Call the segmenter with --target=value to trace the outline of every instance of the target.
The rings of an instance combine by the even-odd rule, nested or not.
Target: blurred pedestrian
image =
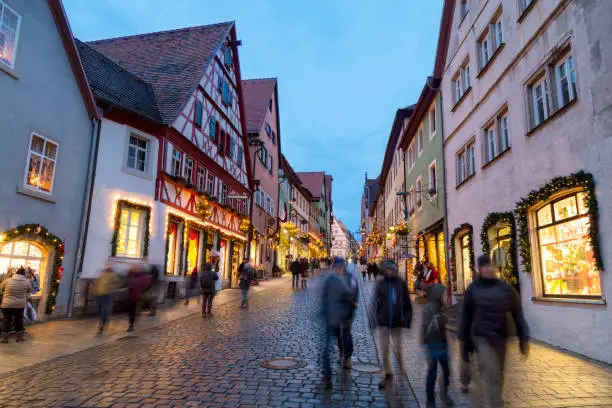
[[[163,291],[164,287],[164,282],[162,278],[161,266],[152,264],[149,267],[149,272],[151,276],[151,284],[149,289],[145,292],[145,296],[150,308],[149,315],[151,317],[156,315],[157,307],[158,303]]]
[[[468,355],[471,347],[475,349],[479,368],[482,392],[485,408],[498,408],[504,405],[502,397],[508,328],[507,315],[511,315],[515,324],[520,346],[520,352],[524,355],[528,355],[528,345],[529,337],[527,324],[524,318],[519,298],[517,294],[512,287],[497,277],[489,256],[485,254],[480,256],[477,261],[478,275],[465,292],[459,332],[459,337],[462,343],[462,355]]]
[[[379,384],[379,388],[384,388],[393,375],[390,359],[391,340],[396,347],[401,369],[403,372],[402,339],[402,332],[404,328],[410,328],[412,317],[412,308],[407,285],[399,276],[399,272],[397,264],[391,260],[386,260],[381,263],[381,270],[383,274],[383,279],[378,281],[375,287],[374,294],[374,308],[379,337],[379,341],[382,346],[383,360],[385,374],[382,380]]]
[[[240,276],[239,276],[241,292],[242,296],[242,300],[240,308],[244,309],[248,309],[249,306],[248,301],[248,292],[250,288],[252,282],[254,278],[254,272],[252,267],[250,263],[246,263]]]
[[[307,283],[310,273],[310,271],[308,267],[307,267],[301,271],[301,288],[303,289],[307,289]]]
[[[127,330],[129,332],[133,332],[138,309],[141,303],[143,293],[149,288],[152,280],[151,275],[145,272],[141,266],[132,266],[129,271],[127,279],[128,295],[128,306],[129,326]]]
[[[322,355],[322,370],[324,386],[330,389],[332,385],[330,353],[332,337],[336,337],[342,366],[347,369],[351,368],[351,359],[353,352],[353,343],[351,331],[351,327],[357,304],[358,289],[356,282],[352,276],[348,274],[344,260],[340,258],[335,258],[332,268],[332,272],[325,280],[323,288],[321,314],[325,328],[325,337]]]
[[[198,282],[198,272],[197,267],[194,267],[192,271],[189,275],[185,277],[185,305],[189,305],[189,300],[191,296],[191,292],[197,288]],[[199,302],[199,298],[198,296],[198,300]]]
[[[33,292],[31,282],[26,277],[26,270],[21,266],[10,279],[3,280],[0,284],[0,296],[2,299],[0,306],[2,310],[3,319],[2,324],[2,334],[1,343],[9,343],[9,331],[12,323],[14,324],[16,335],[16,342],[22,342],[25,340],[24,335],[24,324],[23,320],[28,296]]]
[[[363,263],[361,263],[359,267],[360,271],[361,272],[363,281],[365,282],[366,278],[366,275],[368,271],[367,267],[368,266]]]
[[[299,278],[301,271],[301,267],[300,263],[298,259],[296,259],[291,263],[290,267],[292,275],[292,288],[299,288]]]
[[[92,293],[95,297],[99,308],[99,315],[98,334],[102,334],[112,312],[115,293],[121,288],[121,280],[119,276],[115,271],[111,262],[107,262],[100,274],[93,283],[92,289]]]
[[[421,341],[428,363],[426,383],[427,408],[435,408],[435,388],[437,377],[437,369],[439,364],[442,369],[443,377],[443,384],[441,389],[440,398],[447,406],[455,404],[448,394],[448,388],[450,384],[450,375],[448,346],[446,334],[446,319],[443,313],[443,306],[446,306],[446,297],[447,287],[441,284],[436,283],[426,287],[427,302],[423,310],[423,314],[421,328]]]
[[[439,274],[437,270],[434,265],[430,262],[426,262],[424,265],[424,281],[425,287],[437,283],[439,283]]]
[[[200,284],[202,292],[202,317],[204,318],[212,316],[212,305],[214,297],[216,293],[216,281],[220,279],[217,274],[213,269],[213,265],[210,263],[206,263],[204,269],[204,270],[200,276]]]

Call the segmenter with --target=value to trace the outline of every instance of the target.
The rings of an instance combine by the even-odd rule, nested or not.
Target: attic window
[[[203,111],[202,102],[200,101],[196,101],[195,107],[194,118],[195,125],[199,128],[203,127],[202,126],[203,115]]]

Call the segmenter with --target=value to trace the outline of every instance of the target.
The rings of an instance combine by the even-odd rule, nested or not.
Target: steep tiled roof
[[[81,41],[75,40],[77,47],[89,85],[96,98],[160,123],[162,121],[151,85],[134,75]]]
[[[234,22],[226,22],[217,24],[124,37],[114,38],[89,42],[88,44],[124,68],[151,84],[154,92],[163,122],[167,124],[172,122],[184,106],[216,52],[233,26]]]
[[[315,199],[321,197],[322,193],[322,189],[324,181],[325,172],[297,172],[298,177],[300,178],[303,184],[312,194]]]
[[[262,79],[251,79],[242,81],[242,88],[246,120],[247,132],[259,132],[262,128],[264,119],[269,106],[269,102],[273,95],[277,80],[274,78],[266,78]]]

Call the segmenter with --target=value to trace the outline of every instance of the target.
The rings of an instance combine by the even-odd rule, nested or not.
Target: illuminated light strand
[[[218,231],[226,235],[246,242],[248,240],[247,237],[236,233],[228,229],[198,218],[191,215],[187,213],[180,212],[171,208],[172,207],[166,207],[168,208],[166,220],[167,225],[169,213],[176,216],[195,223],[203,227],[208,227]]]

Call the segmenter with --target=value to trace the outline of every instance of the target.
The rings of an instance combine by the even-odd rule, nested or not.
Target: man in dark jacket
[[[441,399],[448,407],[454,404],[448,393],[448,389],[450,382],[450,375],[448,347],[446,333],[446,320],[441,308],[446,305],[446,299],[445,295],[447,291],[447,287],[439,283],[435,283],[425,288],[428,303],[424,306],[421,328],[421,343],[426,354],[428,363],[426,383],[427,404],[427,408],[435,408],[435,387],[437,376],[437,371],[438,363],[441,367],[443,372],[443,386],[441,390]]]
[[[481,255],[477,261],[479,275],[468,288],[465,293],[459,333],[463,349],[462,355],[467,355],[469,350],[474,347],[477,355],[485,407],[502,407],[503,373],[506,354],[507,330],[507,315],[511,314],[515,324],[520,343],[520,352],[524,355],[528,355],[528,327],[525,321],[518,296],[511,286],[497,278],[488,255]]]
[[[239,284],[242,294],[242,302],[239,308],[248,309],[248,292],[250,288],[252,282],[254,278],[254,271],[250,263],[246,263],[244,267],[242,272],[239,277]]]
[[[292,275],[292,288],[299,288],[299,279],[301,271],[301,265],[298,259],[296,259],[291,263],[290,267]]]
[[[406,283],[398,276],[398,268],[394,261],[390,260],[386,260],[381,263],[381,268],[384,278],[376,283],[374,294],[374,309],[376,318],[376,322],[379,330],[379,341],[382,347],[385,375],[384,379],[380,382],[379,387],[384,388],[387,382],[392,378],[393,374],[389,358],[390,348],[390,337],[397,349],[400,365],[403,361],[402,354],[402,328],[410,328],[412,316],[412,308],[408,290]]]
[[[325,387],[330,388],[332,384],[331,375],[330,349],[332,337],[336,337],[342,363],[345,368],[350,368],[351,364],[350,360],[353,352],[353,346],[351,330],[352,321],[357,304],[357,290],[356,281],[346,270],[344,260],[336,257],[333,264],[332,272],[326,279],[323,286],[321,313],[325,329],[325,339],[322,356],[322,363],[323,379]]]
[[[219,278],[217,274],[213,269],[212,263],[206,263],[204,269],[204,270],[200,276],[200,284],[202,292],[202,317],[204,318],[212,316],[212,305],[214,297],[216,293],[216,282]]]

